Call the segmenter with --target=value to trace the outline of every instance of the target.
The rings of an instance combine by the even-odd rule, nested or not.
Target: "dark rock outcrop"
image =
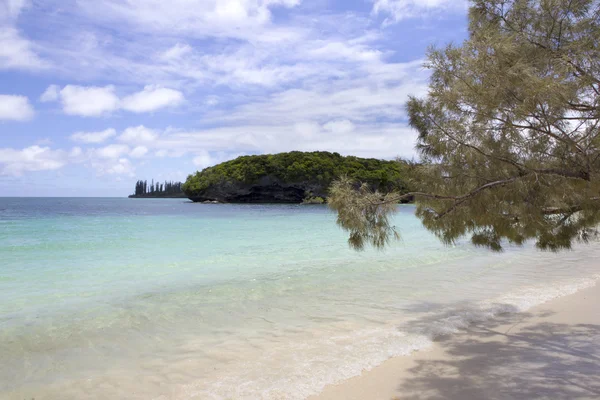
[[[322,197],[326,197],[327,187],[322,187],[311,182],[289,183],[283,182],[273,176],[266,176],[261,178],[256,182],[250,184],[238,181],[228,182],[224,182],[220,185],[213,185],[203,191],[201,195],[188,197],[195,202],[199,202],[216,201],[222,203],[290,203],[294,204],[301,203],[309,195]]]

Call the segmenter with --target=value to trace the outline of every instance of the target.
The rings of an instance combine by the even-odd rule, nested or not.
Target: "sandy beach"
[[[430,400],[453,399],[459,400],[478,399],[600,399],[600,284],[568,296],[558,298],[531,309],[527,313],[506,314],[484,323],[476,323],[457,334],[437,339],[433,347],[427,350],[416,352],[409,356],[393,358],[373,369],[337,385],[328,386],[319,396],[314,396],[309,400],[357,400],[426,399]]]

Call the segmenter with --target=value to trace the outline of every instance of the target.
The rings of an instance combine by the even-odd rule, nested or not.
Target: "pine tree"
[[[361,250],[368,242],[377,247],[385,246],[397,233],[388,219],[400,199],[414,197],[417,204],[417,215],[428,229],[449,245],[467,234],[473,243],[500,251],[505,241],[519,245],[532,238],[540,249],[558,250],[570,248],[575,240],[586,241],[598,233],[596,229],[600,221],[600,8],[597,0],[478,0],[473,2],[469,14],[469,37],[462,45],[430,50],[426,65],[432,72],[426,98],[411,98],[407,105],[410,125],[419,133],[417,144],[421,164],[414,166],[412,184],[416,191],[405,195],[376,193],[347,179],[336,182],[331,189],[330,206],[338,212],[338,224],[350,233],[349,245]]]

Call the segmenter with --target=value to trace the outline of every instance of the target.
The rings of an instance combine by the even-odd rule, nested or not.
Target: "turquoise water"
[[[517,312],[595,283],[600,246],[592,244],[564,254],[540,253],[530,246],[508,249],[500,255],[462,243],[446,248],[420,226],[412,206],[401,206],[395,221],[404,239],[385,251],[354,252],[347,247],[345,234],[335,226],[335,216],[323,206],[238,205],[201,205],[178,199],[0,199],[0,399],[88,399],[124,398],[133,399],[302,399],[321,390],[324,386],[353,376],[390,358],[428,347],[436,335],[449,334],[475,320],[490,318],[501,312]]]

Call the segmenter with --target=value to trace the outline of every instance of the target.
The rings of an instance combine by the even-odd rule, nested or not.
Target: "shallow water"
[[[345,234],[335,226],[335,216],[322,206],[238,205],[206,205],[189,203],[180,199],[0,199],[0,398],[79,399],[127,398],[132,399],[302,399],[321,390],[323,386],[350,377],[391,357],[427,347],[436,335],[451,333],[473,321],[490,318],[501,312],[516,312],[594,284],[597,278],[600,246],[593,244],[562,254],[541,253],[529,246],[494,254],[466,243],[446,248],[420,226],[412,206],[401,206],[395,221],[404,238],[386,251],[354,252],[347,247]]]

